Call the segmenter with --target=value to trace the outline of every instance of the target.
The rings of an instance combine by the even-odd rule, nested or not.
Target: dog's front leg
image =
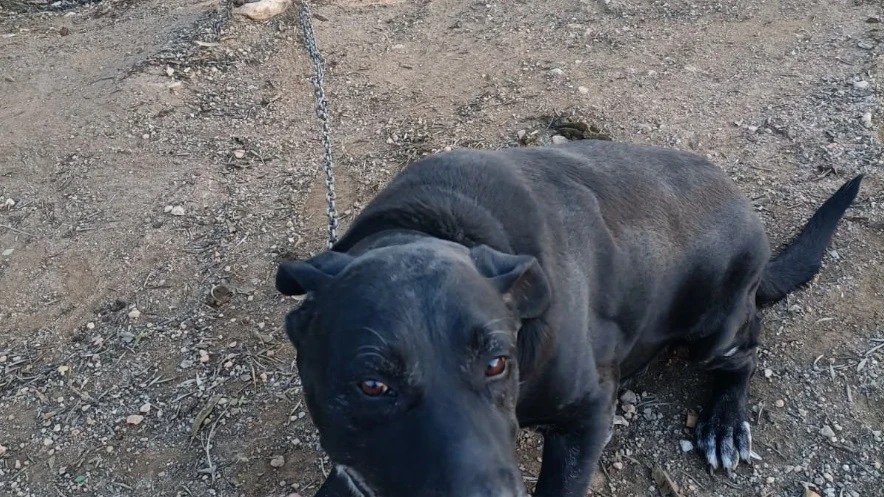
[[[375,494],[362,483],[359,478],[354,479],[352,471],[343,466],[336,466],[334,470],[330,473],[317,492],[314,497],[374,497]]]
[[[711,380],[712,394],[711,399],[701,413],[696,429],[696,438],[698,446],[713,470],[722,467],[729,473],[735,470],[741,460],[749,463],[753,457],[751,432],[747,417],[748,392],[750,379],[756,369],[757,359],[756,353],[757,339],[760,329],[760,318],[756,315],[749,319],[737,336],[737,342],[724,355],[714,358],[706,364],[712,376]]]
[[[607,393],[595,398],[579,408],[578,420],[568,424],[549,427],[543,430],[544,439],[541,468],[534,497],[584,497],[589,486],[591,476],[599,460],[602,450],[610,438],[614,406],[611,399],[616,396],[616,387],[612,386],[613,393]]]

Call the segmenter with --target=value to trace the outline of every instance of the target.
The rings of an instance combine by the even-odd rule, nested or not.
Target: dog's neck
[[[384,239],[383,244],[389,244],[386,239],[403,241],[410,237],[432,237],[460,244],[469,248],[479,245],[487,245],[498,250],[511,253],[514,249],[507,231],[500,219],[480,202],[463,198],[451,192],[440,191],[435,195],[428,195],[417,198],[408,197],[389,199],[368,206],[349,228],[346,234],[332,247],[335,251],[353,253],[354,248],[364,252],[364,247],[379,243],[379,239]]]
[[[375,249],[398,245],[404,245],[421,239],[433,237],[430,235],[420,231],[408,229],[394,228],[389,228],[374,232],[357,241],[348,247],[346,251],[350,254],[356,256]],[[336,247],[335,250],[341,250]]]

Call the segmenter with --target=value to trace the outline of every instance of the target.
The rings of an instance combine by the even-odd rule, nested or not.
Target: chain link
[[[324,61],[318,49],[312,24],[312,12],[308,0],[302,0],[299,12],[299,20],[303,34],[304,44],[313,64],[314,74],[311,80],[313,84],[316,103],[315,107],[317,116],[320,121],[324,151],[324,162],[328,224],[328,249],[332,248],[337,239],[337,220],[333,156],[329,122],[328,105],[323,87],[324,79]]]

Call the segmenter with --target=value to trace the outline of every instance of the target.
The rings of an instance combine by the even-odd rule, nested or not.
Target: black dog
[[[754,373],[760,328],[759,309],[805,284],[815,275],[837,223],[856,196],[862,177],[851,180],[822,205],[795,240],[773,259],[763,227],[750,204],[723,171],[698,156],[662,148],[584,140],[558,146],[486,151],[455,151],[424,158],[404,170],[363,211],[333,249],[301,262],[283,262],[277,274],[276,287],[285,295],[307,295],[304,303],[286,317],[286,332],[297,349],[297,363],[309,412],[337,469],[318,492],[324,496],[361,495],[383,497],[513,497],[527,495],[516,461],[515,440],[519,427],[535,427],[545,437],[536,497],[583,497],[601,452],[610,437],[619,381],[645,365],[666,346],[682,344],[708,372],[713,394],[696,428],[698,446],[712,467],[734,468],[752,455],[746,409],[749,378]]]

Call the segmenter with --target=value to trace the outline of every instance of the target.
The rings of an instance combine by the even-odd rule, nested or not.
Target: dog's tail
[[[829,243],[839,221],[858,193],[864,175],[859,175],[846,183],[826,201],[822,205],[806,224],[800,233],[784,248],[770,260],[756,295],[756,303],[760,307],[772,304],[784,298],[787,294],[809,282],[819,271],[825,250]]]

